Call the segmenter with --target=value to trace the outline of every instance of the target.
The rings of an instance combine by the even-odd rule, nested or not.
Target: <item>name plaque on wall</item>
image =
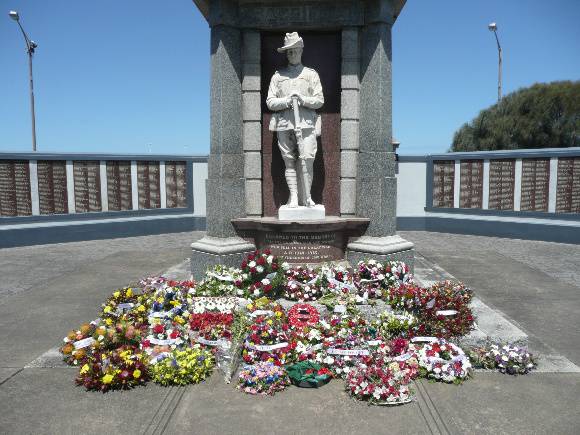
[[[111,211],[132,210],[131,172],[131,165],[130,161],[107,161],[107,186],[108,208]]]
[[[101,200],[100,171],[100,161],[73,161],[75,203],[75,208],[77,213],[102,211]]]
[[[515,169],[515,159],[502,159],[500,160],[490,160],[489,179],[489,209],[504,210],[513,210],[514,206]]]
[[[483,160],[467,160],[465,161],[461,161],[460,166],[460,208],[482,208],[483,200]]]
[[[572,157],[570,158],[559,158],[558,163],[557,193],[556,199],[556,213],[580,213],[580,157]]]
[[[454,204],[454,177],[455,163],[452,159],[448,161],[433,161],[433,207],[453,208]]]
[[[0,216],[27,216],[32,214],[30,186],[29,165],[28,161],[5,160],[0,160]]]
[[[159,161],[137,161],[137,178],[139,209],[145,209],[160,208],[161,204],[160,197],[160,176]]]
[[[165,168],[166,192],[166,208],[176,208],[187,207],[186,163],[182,161],[165,161]]]
[[[68,202],[66,170],[66,161],[38,161],[37,166],[38,182],[39,204],[40,214],[68,214]]]
[[[550,172],[550,159],[522,159],[522,165],[521,188],[521,196],[520,211],[548,211],[549,182]]]

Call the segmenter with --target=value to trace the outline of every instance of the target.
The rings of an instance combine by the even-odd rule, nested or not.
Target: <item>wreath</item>
[[[316,325],[319,320],[320,316],[319,312],[314,306],[307,304],[296,304],[288,311],[288,316],[289,322],[292,327],[299,328],[303,328],[307,326],[312,326]]]
[[[417,352],[422,375],[426,377],[450,383],[460,383],[471,375],[472,366],[468,357],[460,347],[443,339],[437,339],[424,345]]]

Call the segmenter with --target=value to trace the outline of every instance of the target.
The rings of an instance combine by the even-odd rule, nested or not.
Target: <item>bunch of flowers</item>
[[[63,340],[64,344],[59,350],[62,355],[65,362],[70,365],[77,365],[85,361],[88,356],[92,351],[94,343],[93,335],[96,328],[96,322],[82,324],[79,329],[70,331]]]
[[[120,321],[111,326],[98,325],[93,334],[93,342],[92,346],[94,349],[105,350],[113,350],[121,346],[138,347],[143,337],[146,333],[147,327],[144,325],[136,325],[127,321]]]
[[[257,364],[244,367],[240,372],[237,388],[246,393],[254,395],[260,394],[263,395],[274,395],[276,392],[284,390],[290,383],[289,379],[284,368],[275,365],[269,362],[258,362]]]
[[[175,350],[183,347],[187,343],[186,336],[186,332],[182,325],[166,320],[153,318],[149,330],[149,334],[141,343],[141,347],[151,358],[151,362],[155,363],[162,357]]]
[[[379,335],[385,338],[392,338],[400,336],[406,337],[407,336],[412,335],[412,329],[418,322],[417,318],[412,314],[406,311],[396,312],[385,311],[379,315],[377,320],[373,322]]]
[[[396,310],[401,310],[413,312],[417,312],[424,306],[421,302],[427,297],[428,297],[427,290],[412,282],[408,282],[399,286],[392,287],[387,294],[387,302]]]
[[[300,301],[315,301],[325,293],[327,284],[325,277],[325,275],[317,273],[314,269],[297,266],[286,271],[286,282],[283,294],[286,299]]]
[[[188,303],[192,314],[201,314],[206,312],[229,313],[233,313],[237,307],[237,300],[233,297],[193,297],[188,299]]]
[[[343,315],[333,315],[327,320],[332,330],[332,334],[324,339],[325,355],[322,362],[331,369],[334,374],[338,376],[346,376],[359,362],[363,357],[371,355],[370,353],[368,341],[375,339],[374,330],[369,327],[365,319],[359,315]]]
[[[385,270],[383,264],[374,260],[369,260],[367,261],[360,261],[357,265],[354,276],[354,283],[358,291],[358,294],[365,299],[372,299],[376,298],[381,299],[387,287],[385,285]]]
[[[217,342],[223,340],[230,340],[232,335],[231,329],[234,319],[234,313],[209,312],[205,312],[201,314],[194,313],[190,315],[189,325],[192,332],[191,336],[194,341],[198,343],[214,346],[218,344]]]
[[[371,356],[362,360],[361,363],[370,366],[379,364],[380,365],[395,363],[398,364],[398,370],[405,371],[407,376],[411,379],[415,379],[419,373],[419,365],[417,353],[417,349],[414,344],[403,338],[397,338],[390,341],[382,342],[376,349]]]
[[[249,364],[261,361],[268,361],[280,365],[285,364],[288,352],[291,348],[288,334],[289,326],[286,320],[282,307],[278,304],[262,299],[248,305],[249,314],[253,321],[249,329],[242,353],[242,357],[245,362]]]
[[[131,286],[116,290],[102,306],[102,310],[100,316],[108,327],[119,321],[130,321],[136,323],[145,323],[147,320],[147,314],[149,310],[151,302],[150,296],[146,294],[136,294]]]
[[[264,297],[272,297],[276,295],[279,290],[284,284],[284,273],[290,266],[286,263],[281,263],[278,257],[272,255],[269,250],[261,251],[258,250],[248,255],[243,261],[241,265],[242,281],[235,284],[243,291],[244,296],[253,299]]]
[[[461,348],[454,344],[446,341],[445,339],[435,339],[419,348],[417,352],[422,375],[426,377],[450,383],[460,383],[470,376],[472,366],[470,360]]]
[[[323,266],[319,272],[324,278],[328,291],[334,293],[356,293],[356,288],[354,285],[352,275],[346,267],[338,265],[331,266]]]
[[[503,346],[495,344],[491,344],[484,347],[474,349],[470,354],[477,367],[481,367],[487,369],[498,369],[501,373],[505,373],[513,375],[523,374],[527,374],[536,367],[537,363],[533,355],[527,349],[507,344]]]
[[[293,326],[291,336],[291,347],[292,351],[291,359],[294,361],[305,361],[310,360],[318,363],[322,363],[325,356],[324,342],[334,333],[329,323],[323,319],[319,319],[317,323],[313,325],[295,328]]]
[[[189,317],[189,309],[192,298],[188,293],[190,289],[187,285],[182,285],[176,282],[167,281],[151,295],[151,306],[148,319],[150,325],[154,325],[165,321],[169,321],[182,327],[186,324]]]
[[[203,280],[196,285],[195,294],[198,296],[242,296],[245,292],[240,288],[242,285],[242,278],[240,269],[220,265],[216,265],[212,269],[208,269]]]
[[[165,386],[170,385],[184,385],[198,383],[208,377],[212,372],[214,365],[214,358],[211,351],[204,349],[199,346],[195,346],[181,350],[175,350],[170,354],[152,366],[152,378],[155,382]]]
[[[413,396],[412,392],[409,387],[411,379],[406,370],[401,370],[398,362],[385,363],[381,360],[377,360],[374,364],[368,366],[363,364],[357,366],[346,376],[346,389],[352,396],[358,400],[366,401],[370,404],[379,405],[394,405],[406,403],[411,401]]]
[[[298,329],[303,328],[309,326],[313,326],[317,324],[320,318],[320,315],[318,311],[314,306],[307,304],[296,304],[288,311],[288,320],[290,324],[293,328]]]
[[[384,266],[385,284],[387,288],[392,288],[397,287],[404,284],[413,282],[414,280],[409,268],[407,264],[401,261],[388,261]]]
[[[76,380],[77,385],[82,385],[88,390],[96,390],[104,392],[111,389],[128,389],[138,385],[145,384],[149,378],[149,374],[144,355],[134,346],[124,345],[112,350],[101,350],[97,351],[87,359],[80,369],[79,375]]]

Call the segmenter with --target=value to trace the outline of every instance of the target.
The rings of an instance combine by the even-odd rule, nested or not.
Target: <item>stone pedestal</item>
[[[288,221],[282,221],[275,218],[250,218],[234,219],[232,222],[239,235],[249,243],[253,244],[259,249],[270,249],[273,254],[283,257],[286,262],[293,264],[313,264],[346,260],[346,250],[349,239],[361,236],[369,225],[369,220],[362,218],[350,218],[328,217],[321,220],[302,221],[298,222]]]
[[[191,244],[192,252],[192,256],[190,261],[192,274],[195,279],[201,279],[204,275],[207,269],[219,264],[225,265],[229,267],[239,267],[246,255],[255,250],[255,245],[237,237],[224,238],[207,236]]]
[[[324,205],[318,204],[316,206],[310,207],[301,206],[297,207],[292,207],[285,205],[281,206],[278,212],[278,219],[286,221],[289,220],[293,221],[314,220],[323,220],[325,217],[325,209]]]

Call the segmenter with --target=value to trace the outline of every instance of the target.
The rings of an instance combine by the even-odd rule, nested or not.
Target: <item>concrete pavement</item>
[[[0,433],[26,433],[131,433],[424,433],[577,433],[579,422],[580,373],[539,373],[515,378],[495,373],[476,373],[474,378],[459,386],[417,382],[417,400],[412,404],[393,408],[371,407],[351,400],[343,390],[343,382],[336,380],[318,390],[291,388],[272,398],[251,397],[235,391],[232,385],[225,385],[217,372],[206,382],[184,388],[163,388],[153,384],[127,392],[89,393],[74,385],[75,368],[23,368],[47,351],[56,347],[68,330],[96,317],[100,303],[115,289],[147,275],[159,273],[184,260],[189,254],[189,244],[202,233],[183,233],[167,235],[7,249],[0,250],[0,272],[3,277],[0,287]],[[419,253],[467,283],[485,303],[503,311],[533,339],[532,345],[544,352],[560,353],[579,365],[578,311],[580,246],[551,244],[431,233],[404,233],[405,238],[415,242]]]

